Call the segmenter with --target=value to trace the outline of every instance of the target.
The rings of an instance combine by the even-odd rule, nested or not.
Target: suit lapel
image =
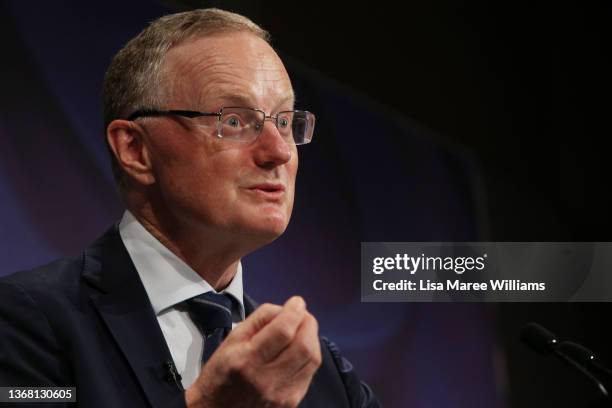
[[[100,291],[90,296],[99,313],[128,362],[152,407],[164,407],[184,404],[181,385],[168,378],[167,362],[174,363],[143,285],[115,227],[98,240],[85,254],[83,278]]]
[[[245,311],[245,317],[247,317],[252,313],[253,313],[256,308],[260,305],[248,295],[245,292],[243,295],[243,300]]]

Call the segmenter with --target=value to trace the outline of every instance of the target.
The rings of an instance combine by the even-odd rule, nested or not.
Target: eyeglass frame
[[[127,120],[132,121],[139,118],[144,117],[180,116],[188,118],[207,117],[217,116],[219,125],[221,122],[221,118],[223,114],[223,109],[246,109],[262,113],[264,117],[264,122],[269,119],[274,119],[274,123],[278,130],[278,119],[280,114],[289,112],[294,113],[301,112],[312,116],[313,120],[313,130],[312,128],[310,139],[305,138],[306,142],[302,143],[295,143],[295,138],[292,137],[293,145],[303,145],[311,142],[314,130],[314,121],[316,117],[313,113],[305,110],[295,110],[281,111],[276,114],[276,116],[271,115],[267,115],[265,111],[257,108],[245,107],[230,106],[226,107],[221,107],[218,112],[205,112],[189,110],[178,110],[174,109],[168,110],[142,109],[137,110],[128,116]],[[220,134],[220,129],[218,124],[217,130],[217,137],[223,139],[225,138]],[[260,130],[255,134],[257,135],[253,140],[257,140],[262,131]],[[237,140],[235,139],[227,139],[230,140]]]

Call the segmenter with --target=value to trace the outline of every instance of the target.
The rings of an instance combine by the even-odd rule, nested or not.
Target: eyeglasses
[[[153,117],[173,115],[180,116],[196,120],[207,117],[218,116],[217,129],[217,136],[221,138],[245,142],[256,140],[263,128],[266,120],[270,120],[274,122],[280,134],[287,143],[298,145],[310,143],[312,139],[315,122],[315,115],[309,111],[296,110],[279,112],[274,116],[268,115],[262,110],[253,108],[237,107],[223,107],[217,112],[204,112],[185,110],[153,110],[147,109],[135,111],[126,119],[131,121],[141,117]],[[206,126],[206,123],[195,123],[200,126]]]

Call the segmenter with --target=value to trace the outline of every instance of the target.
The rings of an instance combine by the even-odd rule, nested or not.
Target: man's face
[[[218,138],[216,134],[217,116],[198,120],[199,128],[192,119],[169,116],[149,119],[145,124],[148,134],[147,140],[159,199],[181,225],[199,231],[209,232],[220,238],[237,238],[253,240],[260,244],[271,241],[284,232],[289,221],[292,209],[298,160],[296,146],[285,143],[272,121],[266,121],[263,130],[254,142],[242,142]],[[232,33],[189,41],[170,50],[164,62],[165,87],[168,91],[160,108],[216,112],[222,107],[247,107],[258,108],[273,116],[280,111],[293,109],[294,98],[289,77],[279,57],[265,41],[248,33]]]

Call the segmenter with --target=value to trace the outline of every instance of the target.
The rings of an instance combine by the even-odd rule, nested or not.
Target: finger
[[[274,360],[283,349],[289,345],[292,340],[306,313],[304,300],[298,296],[294,296],[285,303],[281,312],[256,334],[252,338],[251,346],[257,353],[262,362],[267,362]]]
[[[318,334],[318,324],[315,318],[308,312],[299,327],[293,340],[290,345],[279,354],[273,364],[289,378],[304,375],[308,377],[312,376],[321,363],[322,359],[320,342]]]
[[[249,340],[280,313],[283,309],[281,306],[272,304],[262,304],[246,319],[235,327],[230,333],[225,341],[245,340]]]

